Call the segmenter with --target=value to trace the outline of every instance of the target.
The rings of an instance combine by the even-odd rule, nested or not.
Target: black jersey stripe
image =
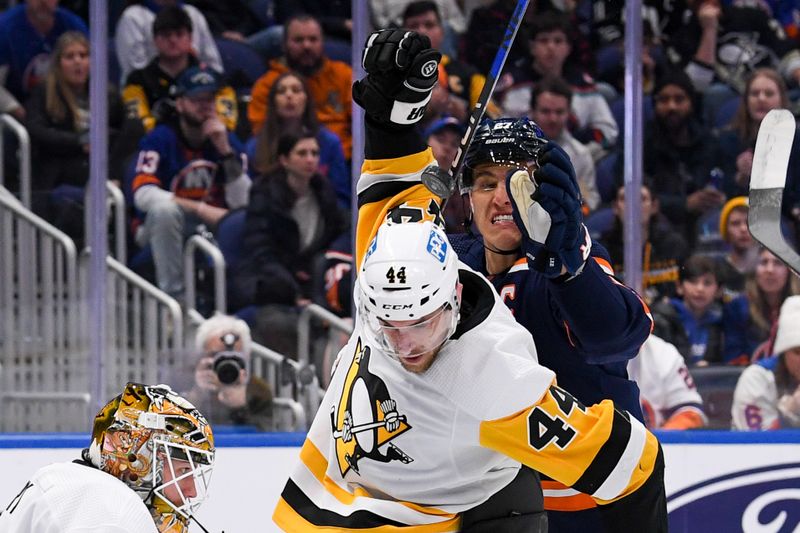
[[[405,190],[415,186],[421,185],[419,181],[404,181],[390,180],[392,181],[379,182],[370,186],[364,191],[358,195],[358,207],[371,203],[384,200],[400,194]]]
[[[631,425],[628,413],[615,409],[611,431],[608,438],[584,473],[572,486],[575,490],[591,495],[602,485],[617,465],[627,446],[631,433]]]
[[[364,151],[365,159],[394,159],[423,151],[427,148],[427,144],[416,127],[400,127],[379,123],[367,116],[365,120]]]
[[[387,519],[369,511],[356,511],[347,516],[343,516],[330,510],[321,509],[315,505],[305,493],[295,484],[293,480],[289,479],[282,494],[283,498],[289,506],[308,522],[320,527],[335,527],[353,530],[372,528],[383,526],[403,527],[408,525]]]

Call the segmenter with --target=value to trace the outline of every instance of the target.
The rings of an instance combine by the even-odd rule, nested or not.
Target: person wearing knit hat
[[[747,219],[749,208],[748,198],[744,196],[737,196],[727,201],[721,210],[719,224],[719,231],[721,238],[728,246],[728,251],[720,261],[719,271],[721,284],[723,289],[723,301],[728,302],[743,290],[747,273],[753,272],[758,261],[758,245],[750,233],[748,226]]]
[[[791,296],[786,299],[781,307],[778,323],[778,329],[774,346],[775,357],[764,359],[750,366],[742,373],[735,390],[732,408],[733,428],[741,430],[767,430],[800,427],[800,296]]]
[[[656,78],[653,90],[653,95],[656,96],[666,87],[670,85],[676,86],[683,90],[696,107],[696,101],[697,93],[691,79],[683,70],[677,69],[666,69]]]

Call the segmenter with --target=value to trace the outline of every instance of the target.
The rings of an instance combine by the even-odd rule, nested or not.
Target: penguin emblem
[[[348,370],[341,397],[337,406],[332,407],[331,414],[332,434],[336,442],[336,453],[342,477],[351,469],[359,475],[359,461],[364,458],[386,463],[396,460],[406,464],[414,460],[390,441],[412,428],[405,415],[398,413],[396,401],[391,398],[387,387],[382,379],[368,371],[370,348],[362,345],[360,339],[356,347],[356,354]]]

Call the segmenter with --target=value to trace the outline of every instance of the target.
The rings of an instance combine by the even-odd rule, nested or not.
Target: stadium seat
[[[741,101],[741,96],[736,96],[727,100],[716,109],[714,116],[712,127],[715,128],[722,128],[728,125],[735,116]]]
[[[599,242],[601,236],[612,228],[615,217],[612,207],[606,207],[598,209],[590,214],[585,220],[584,223],[589,232],[591,239]]]
[[[225,259],[227,272],[230,272],[238,263],[241,257],[242,238],[244,234],[246,214],[246,208],[239,208],[229,212],[220,220],[214,233],[215,239]]]
[[[606,204],[613,201],[616,195],[616,185],[617,181],[615,173],[618,159],[621,154],[617,151],[612,151],[602,158],[596,163],[596,182],[599,194],[600,194],[602,203]]]
[[[344,62],[350,64],[352,60],[352,52],[350,43],[337,39],[329,38],[325,40],[324,47],[324,53],[328,58]]]
[[[625,102],[624,97],[621,97],[610,104],[610,109],[619,129],[619,138],[618,143],[623,142],[624,126],[624,122]],[[654,111],[652,97],[646,94],[642,99],[643,115],[642,120],[643,128],[654,117]]]
[[[115,46],[115,40],[112,36],[107,42],[108,76],[108,82],[116,86],[120,86],[124,80],[120,80],[121,74],[121,68],[118,59]]]
[[[216,37],[215,41],[221,56],[226,76],[236,90],[245,89],[249,90],[252,86],[267,70],[266,63],[258,52],[250,46],[242,42]]]
[[[708,418],[708,429],[731,429],[731,409],[734,391],[740,375],[746,367],[745,366],[719,366],[691,367],[690,373],[703,400],[704,410]]]
[[[614,43],[614,44],[604,46],[595,54],[596,70],[599,78],[602,78],[610,72],[615,71],[624,60],[624,52],[619,44]]]

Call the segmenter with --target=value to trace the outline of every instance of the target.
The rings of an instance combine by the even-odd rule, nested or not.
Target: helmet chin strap
[[[496,254],[501,255],[519,255],[522,248],[518,247],[511,250],[502,250],[498,248],[492,247],[486,244],[485,239],[483,242],[484,249]]]

